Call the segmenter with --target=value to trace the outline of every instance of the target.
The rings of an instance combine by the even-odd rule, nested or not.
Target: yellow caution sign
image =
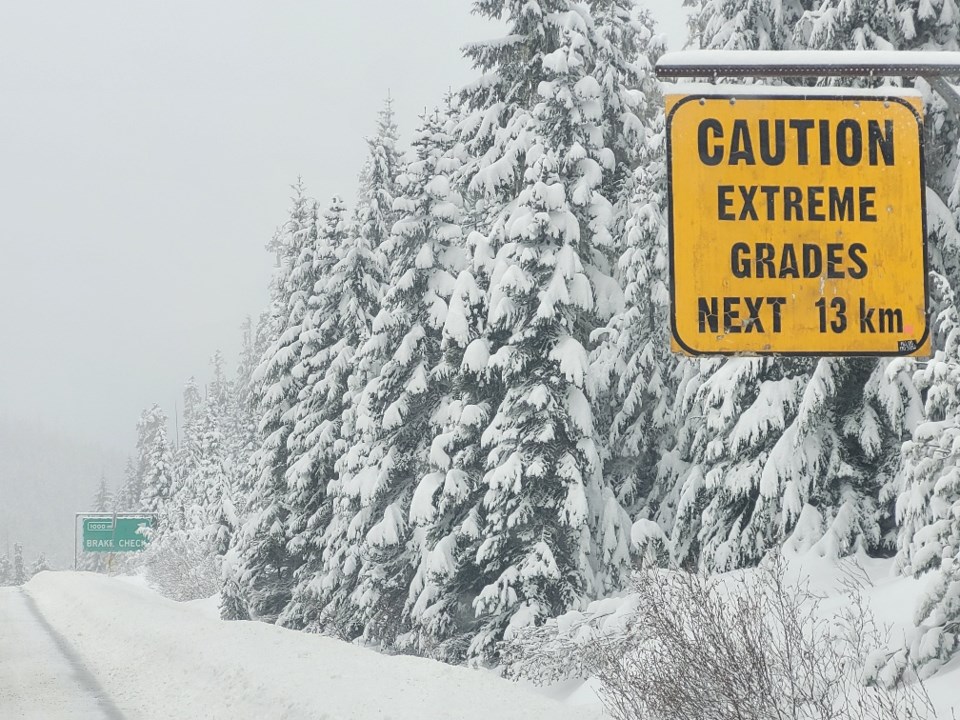
[[[929,355],[921,100],[917,98],[849,96],[828,97],[768,96],[743,97],[686,95],[667,97],[670,200],[673,350],[690,354],[877,355]]]

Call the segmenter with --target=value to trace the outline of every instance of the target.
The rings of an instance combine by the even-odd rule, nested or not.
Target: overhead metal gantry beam
[[[656,64],[656,72],[659,77],[689,78],[701,77],[870,77],[893,76],[960,76],[960,52],[887,51],[752,51],[697,50],[665,53]]]
[[[759,78],[813,77],[923,77],[960,118],[960,92],[944,78],[960,78],[960,52],[932,51],[750,51],[697,50],[665,53],[655,65],[655,74],[663,79],[726,78],[750,77]]]

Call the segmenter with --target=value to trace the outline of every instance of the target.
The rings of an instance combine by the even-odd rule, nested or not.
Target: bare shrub
[[[862,595],[849,586],[854,595],[848,611],[828,619],[821,607],[824,599],[810,590],[809,585],[787,583],[782,560],[774,558],[759,569],[737,574],[708,576],[680,571],[642,570],[636,574],[628,610],[588,618],[565,629],[555,624],[523,632],[507,646],[504,657],[511,674],[543,681],[571,674],[597,677],[602,701],[616,720],[847,720],[911,720],[936,716],[921,682],[901,680],[887,688],[865,682],[864,661],[883,652],[885,637],[864,606]]]
[[[148,584],[158,592],[168,598],[179,601],[191,600],[210,597],[220,591],[220,560],[209,543],[179,534],[168,534],[151,541],[142,558]]]

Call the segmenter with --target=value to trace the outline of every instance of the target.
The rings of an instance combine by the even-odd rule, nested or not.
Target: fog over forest
[[[402,131],[411,132],[420,113],[448,88],[458,88],[473,79],[460,45],[497,34],[488,21],[470,15],[468,5],[441,1],[408,5],[378,0],[361,12],[309,3],[267,11],[253,0],[197,4],[181,0],[155,7],[136,7],[114,0],[94,8],[59,0],[45,6],[4,7],[0,32],[0,87],[17,100],[0,119],[0,132],[8,139],[0,153],[4,192],[0,200],[0,330],[4,371],[0,382],[0,553],[6,535],[33,548],[34,528],[44,527],[48,552],[63,563],[72,561],[72,513],[87,509],[102,472],[113,489],[121,484],[124,459],[133,452],[137,417],[154,402],[166,409],[174,439],[183,383],[191,376],[204,385],[210,378],[209,358],[219,348],[231,364],[240,349],[242,321],[264,310],[273,258],[263,249],[286,213],[291,185],[300,175],[320,199],[354,187],[366,150],[364,139],[386,93],[391,93]],[[681,8],[645,0],[659,16],[672,47],[680,47],[685,31]],[[381,18],[378,28],[367,27],[367,15]],[[56,204],[50,202],[49,189],[58,188]]]

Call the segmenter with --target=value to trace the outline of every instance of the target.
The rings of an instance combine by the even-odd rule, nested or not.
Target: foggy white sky
[[[256,315],[264,306],[271,259],[262,248],[284,216],[290,183],[302,174],[312,195],[324,202],[335,192],[351,198],[377,109],[389,89],[395,100],[401,132],[407,138],[421,110],[474,76],[458,49],[464,42],[494,35],[498,30],[470,14],[468,0],[366,0],[360,3],[313,0],[167,0],[159,4],[121,0],[2,3],[0,18],[0,424],[39,424],[71,440],[99,447],[113,476],[117,456],[131,452],[136,418],[143,407],[159,401],[170,413],[187,376],[206,377],[208,357],[219,347],[233,361],[244,315]],[[650,0],[676,48],[683,39],[681,0]]]

